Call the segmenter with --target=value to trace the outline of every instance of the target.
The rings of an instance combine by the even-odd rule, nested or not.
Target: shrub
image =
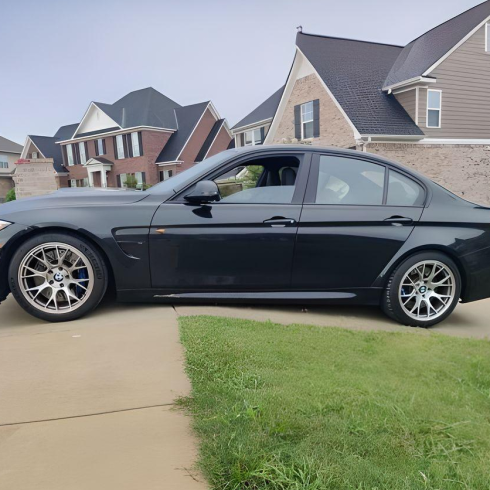
[[[5,202],[15,201],[16,199],[16,197],[15,188],[13,188],[9,190],[6,195]]]

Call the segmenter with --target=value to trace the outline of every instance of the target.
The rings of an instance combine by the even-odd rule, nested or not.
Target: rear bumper
[[[460,257],[462,263],[465,270],[465,288],[461,299],[465,303],[476,301],[488,298],[490,298],[490,247],[474,252],[464,256]]]
[[[10,260],[14,253],[19,239],[21,239],[23,235],[27,234],[30,228],[23,225],[16,224],[12,224],[0,232],[0,303],[4,301],[10,292],[10,288],[8,282],[8,268]]]

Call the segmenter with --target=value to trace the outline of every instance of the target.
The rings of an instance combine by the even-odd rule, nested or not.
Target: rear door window
[[[409,178],[395,171],[391,170],[389,171],[389,178],[387,200],[386,204],[392,206],[410,206],[419,207],[423,205],[425,198],[425,192],[421,185]]]
[[[321,155],[319,163],[319,172],[315,203],[319,204],[342,205],[383,205],[385,166],[353,158]]]

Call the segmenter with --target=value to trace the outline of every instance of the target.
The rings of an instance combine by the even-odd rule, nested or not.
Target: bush
[[[17,200],[16,199],[16,197],[15,188],[13,188],[9,190],[6,195],[5,202],[9,202]]]
[[[124,185],[128,188],[136,188],[138,184],[138,182],[135,176],[129,175],[128,175],[125,182],[123,182],[123,186]]]

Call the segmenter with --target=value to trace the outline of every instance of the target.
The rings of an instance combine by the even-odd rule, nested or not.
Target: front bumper
[[[29,232],[30,228],[19,224],[13,224],[0,231],[0,303],[4,301],[10,292],[10,288],[8,282],[8,268],[10,260],[14,253],[19,239]]]

